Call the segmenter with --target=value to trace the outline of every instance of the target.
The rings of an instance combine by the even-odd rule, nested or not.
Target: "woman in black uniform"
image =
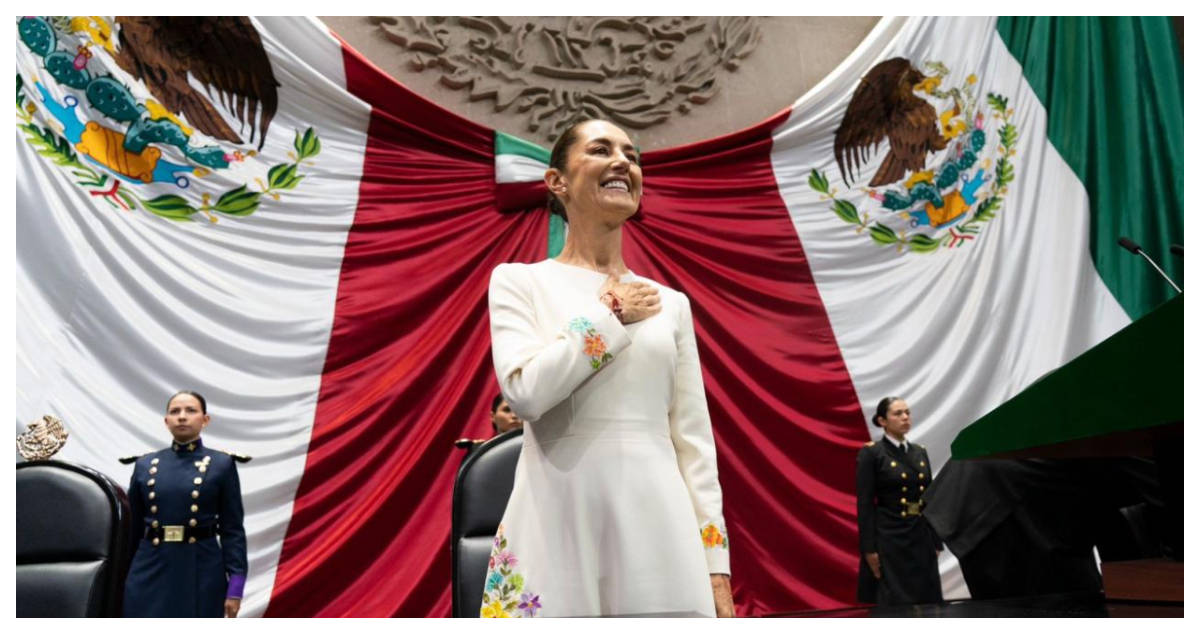
[[[858,601],[886,605],[942,602],[942,596],[937,557],[941,549],[940,541],[922,514],[924,491],[932,479],[930,460],[924,448],[905,439],[912,425],[907,402],[897,397],[886,397],[878,404],[873,422],[885,430],[880,441],[867,443],[858,453],[856,485],[860,554]]]

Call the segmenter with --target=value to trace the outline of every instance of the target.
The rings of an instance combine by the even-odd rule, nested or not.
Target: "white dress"
[[[535,264],[501,264],[493,271],[489,291],[493,360],[503,395],[526,424],[512,493],[493,545],[480,616],[587,616],[614,615],[715,616],[709,574],[731,572],[715,451],[688,300],[683,294],[629,272],[621,281],[643,280],[659,289],[662,312],[626,327],[598,300],[605,274],[547,259]]]

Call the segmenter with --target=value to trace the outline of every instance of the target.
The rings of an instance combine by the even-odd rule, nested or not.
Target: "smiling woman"
[[[622,224],[637,212],[643,191],[638,151],[626,133],[608,122],[590,119],[571,126],[555,144],[545,176],[552,211],[563,216],[571,227],[559,257],[532,264],[501,264],[493,272],[489,291],[493,360],[504,397],[526,424],[513,490],[493,546],[481,608],[481,616],[734,616],[729,580],[729,541],[724,522],[716,456],[687,296],[629,271],[621,256]]]

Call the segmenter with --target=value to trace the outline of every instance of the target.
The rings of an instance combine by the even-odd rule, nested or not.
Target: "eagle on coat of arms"
[[[945,149],[947,142],[938,127],[938,115],[934,107],[914,93],[917,86],[928,86],[931,79],[912,66],[907,59],[896,57],[877,64],[863,77],[854,93],[841,123],[835,134],[835,156],[844,181],[848,186],[847,165],[851,167],[851,177],[869,157],[868,151],[873,151],[886,137],[891,148],[868,185],[874,188],[902,180],[907,172],[917,172],[924,169],[927,155]]]
[[[118,16],[115,20],[119,45],[113,57],[119,66],[135,78],[143,81],[148,89],[171,113],[183,115],[187,122],[211,137],[239,144],[244,142],[211,104],[208,98],[188,82],[189,73],[206,88],[215,88],[229,110],[242,124],[250,126],[250,135],[258,135],[258,149],[262,148],[266,132],[278,106],[275,78],[259,35],[248,18],[239,16],[217,16],[200,18],[191,16]],[[261,103],[262,108],[255,122],[255,115]]]

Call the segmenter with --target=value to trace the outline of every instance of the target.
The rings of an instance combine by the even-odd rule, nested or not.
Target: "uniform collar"
[[[202,448],[203,446],[201,438],[197,437],[196,439],[190,442],[181,444],[181,443],[173,441],[171,447],[174,452],[179,453],[191,453]]]
[[[911,446],[911,443],[906,439],[903,441],[898,441],[893,438],[885,432],[882,437],[894,448],[898,450],[901,449],[902,443]]]

